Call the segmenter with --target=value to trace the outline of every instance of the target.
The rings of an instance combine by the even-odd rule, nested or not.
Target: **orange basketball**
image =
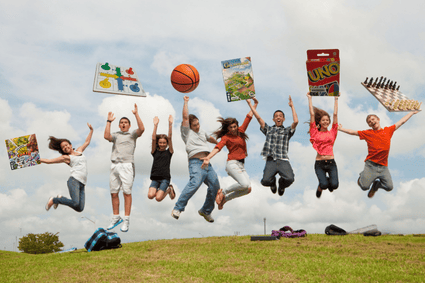
[[[184,93],[188,93],[196,89],[199,83],[200,79],[199,74],[196,68],[191,65],[187,64],[181,64],[176,67],[172,72],[171,77],[171,82],[174,88],[178,91]]]

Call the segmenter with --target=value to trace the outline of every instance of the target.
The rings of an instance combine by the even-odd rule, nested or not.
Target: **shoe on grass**
[[[119,215],[117,216],[114,215],[111,220],[111,222],[109,226],[108,225],[107,230],[110,230],[114,228],[123,222],[123,220]]]
[[[203,216],[206,221],[212,223],[214,222],[214,220],[210,214],[207,214],[201,210],[198,211],[199,215]]]
[[[179,219],[179,217],[181,212],[175,209],[173,209],[171,214],[173,218],[174,217],[175,219]]]

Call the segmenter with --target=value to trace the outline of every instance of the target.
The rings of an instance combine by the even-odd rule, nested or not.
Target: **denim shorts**
[[[162,180],[152,180],[151,185],[150,183],[150,188],[152,187],[160,190],[165,192],[168,187],[170,183],[170,180],[164,179]]]

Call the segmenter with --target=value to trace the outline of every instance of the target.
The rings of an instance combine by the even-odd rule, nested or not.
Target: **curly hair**
[[[48,148],[57,151],[61,154],[64,155],[68,155],[67,153],[63,152],[61,147],[61,143],[65,141],[69,143],[72,146],[71,142],[67,139],[59,139],[52,136],[50,136],[48,140],[50,140]]]
[[[222,137],[228,133],[229,132],[228,127],[233,124],[236,123],[237,127],[239,127],[238,121],[234,118],[232,118],[230,117],[225,119],[219,116],[217,121],[221,123],[222,125],[219,129],[212,133],[217,137],[217,139]],[[248,140],[248,136],[245,133],[241,132],[238,131],[238,136],[242,137],[244,140]]]
[[[167,147],[169,143],[169,141],[168,136],[164,134],[157,134],[156,137],[156,149],[159,150],[159,146],[158,143],[159,139],[165,139],[167,143]]]

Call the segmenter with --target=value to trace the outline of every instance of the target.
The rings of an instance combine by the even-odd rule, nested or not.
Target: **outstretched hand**
[[[115,120],[114,114],[111,112],[109,112],[108,115],[108,120],[112,122],[113,121]]]
[[[154,125],[158,125],[159,121],[158,115],[157,117],[156,115],[153,119],[153,121]]]
[[[136,103],[134,105],[134,110],[132,110],[132,112],[134,115],[138,114],[138,107]]]
[[[88,126],[91,131],[93,131],[93,128],[91,124],[87,123]]]
[[[289,101],[288,105],[292,108],[293,106],[293,102],[291,97],[289,94]]]
[[[189,96],[184,96],[183,98],[185,102],[188,102],[189,100]]]
[[[173,123],[173,116],[171,115],[169,115],[169,120],[168,118],[169,124],[171,124]]]

